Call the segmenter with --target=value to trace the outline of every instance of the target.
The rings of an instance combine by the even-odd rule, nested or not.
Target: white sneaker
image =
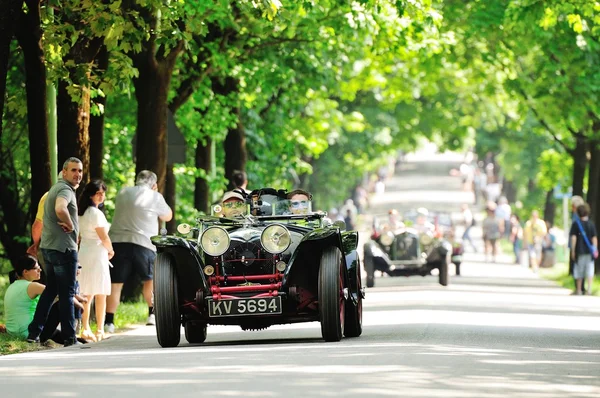
[[[114,323],[106,323],[104,326],[104,332],[106,333],[113,334],[115,330],[115,326]]]
[[[147,320],[146,325],[150,326],[155,325],[155,316],[156,315],[152,314],[148,316]]]

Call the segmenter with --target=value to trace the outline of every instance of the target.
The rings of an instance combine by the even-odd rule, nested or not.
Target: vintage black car
[[[155,266],[154,287],[157,340],[162,347],[176,347],[180,341],[180,327],[184,326],[186,340],[190,343],[203,343],[207,336],[207,325],[239,325],[244,330],[260,330],[276,324],[317,321],[321,323],[322,337],[327,341],[339,341],[343,336],[356,337],[362,334],[362,300],[365,292],[361,285],[361,269],[357,251],[358,235],[357,231],[345,231],[344,222],[332,223],[323,212],[309,212],[305,214],[290,214],[285,191],[266,188],[250,192],[247,201],[247,214],[231,218],[210,216],[198,217],[194,226],[183,224],[178,226],[179,236],[163,234],[152,238],[158,252]]]
[[[379,271],[390,276],[430,275],[435,268],[439,271],[439,283],[446,287],[448,283],[448,265],[451,261],[452,245],[439,234],[434,224],[427,220],[428,214],[423,214],[424,220],[423,224],[416,219],[421,217],[414,212],[407,212],[404,217],[404,222],[398,226],[391,226],[386,223],[374,222],[371,239],[363,245],[364,252],[363,256],[367,287],[375,287],[375,271]]]

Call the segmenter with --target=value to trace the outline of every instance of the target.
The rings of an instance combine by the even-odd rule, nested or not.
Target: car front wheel
[[[318,290],[318,296],[320,317],[322,336],[326,341],[337,341],[341,340],[345,316],[345,300],[343,292],[344,285],[343,280],[344,271],[341,266],[341,253],[339,249],[335,247],[331,247],[326,249],[322,254],[319,273]]]
[[[439,281],[440,285],[445,286],[449,285],[448,284],[448,263],[446,260],[442,260],[439,267]]]
[[[366,284],[367,288],[371,288],[375,286],[374,265],[374,261],[372,257],[370,256],[365,256],[364,263],[365,271],[367,275],[366,276]]]
[[[159,253],[156,259],[154,281],[154,299],[157,336],[159,344],[163,347],[174,347],[178,345],[180,341],[181,316],[179,311],[178,294],[178,286],[176,276],[174,260],[168,253]]]

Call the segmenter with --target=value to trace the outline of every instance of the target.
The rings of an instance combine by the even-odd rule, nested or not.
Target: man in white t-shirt
[[[159,221],[169,222],[173,215],[172,211],[161,194],[157,190],[157,175],[149,170],[142,170],[136,178],[136,186],[123,188],[118,194],[115,201],[115,211],[109,235],[113,244],[115,255],[112,260],[111,277],[111,294],[107,299],[105,330],[109,333],[114,333],[114,316],[120,302],[121,291],[124,283],[132,273],[137,273],[143,282],[143,294],[149,308],[148,325],[154,325],[153,300],[153,268],[156,255],[156,249],[149,238],[159,233]]]

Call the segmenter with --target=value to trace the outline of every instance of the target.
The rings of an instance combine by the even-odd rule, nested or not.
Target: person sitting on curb
[[[15,269],[17,279],[10,285],[5,294],[5,303],[6,325],[7,333],[15,337],[22,339],[26,339],[28,335],[28,327],[32,320],[41,294],[45,289],[45,285],[35,282],[40,278],[41,268],[35,257],[30,255],[26,255],[18,259]],[[52,340],[59,344],[64,344],[64,340],[60,332],[57,328],[60,321],[58,301],[55,301],[52,306],[43,330],[40,336],[40,342],[44,343],[48,340]],[[75,296],[74,303],[76,308],[84,308]]]

